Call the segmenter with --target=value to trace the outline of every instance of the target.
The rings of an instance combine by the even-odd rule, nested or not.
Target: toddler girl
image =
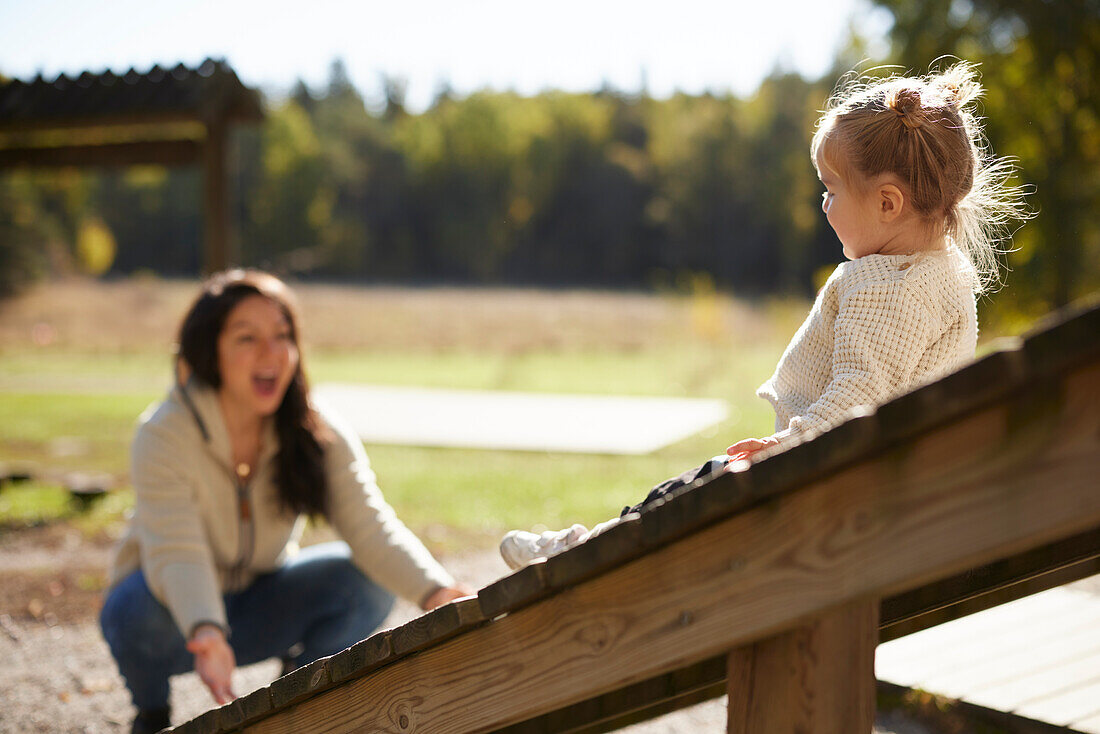
[[[976,296],[997,282],[997,244],[1007,220],[1024,217],[1021,190],[1005,185],[1012,168],[1008,161],[988,156],[980,126],[970,106],[982,91],[973,67],[963,61],[941,73],[919,78],[901,77],[845,85],[818,122],[810,153],[824,188],[822,208],[849,261],[838,266],[817,296],[810,313],[785,350],[772,377],[756,393],[770,401],[777,415],[774,435],[747,439],[729,446],[727,454],[655,487],[641,504],[623,510],[624,515],[685,484],[714,472],[743,469],[758,451],[814,436],[843,422],[857,406],[875,406],[953,370],[973,357],[977,337]],[[552,556],[615,525],[616,517],[590,530],[581,525],[539,535],[519,530],[508,533],[499,546],[509,567],[518,568],[534,559]]]

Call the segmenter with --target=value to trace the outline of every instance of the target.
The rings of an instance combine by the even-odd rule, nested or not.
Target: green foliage
[[[321,90],[298,83],[288,98],[274,102],[261,129],[237,131],[231,144],[241,262],[286,273],[348,280],[662,287],[685,275],[706,274],[718,288],[747,293],[812,293],[815,273],[841,258],[837,241],[819,211],[820,188],[807,154],[814,123],[835,81],[873,46],[854,35],[824,80],[776,72],[748,97],[677,94],[664,101],[605,89],[587,95],[549,91],[530,97],[486,90],[461,98],[442,87],[430,109],[414,115],[405,107],[403,82],[383,77],[384,99],[367,106],[338,60]],[[918,72],[948,53],[982,63],[988,133],[997,153],[1019,158],[1021,183],[1036,186],[1031,205],[1040,215],[1014,238],[1007,289],[993,298],[1005,320],[1041,312],[1100,287],[1100,100],[1100,9],[1096,0],[1044,3],[1031,0],[877,0],[894,18],[891,53],[880,61]],[[6,176],[0,190],[0,295],[42,270],[71,268],[79,224],[97,216],[114,236],[118,251],[109,272],[196,273],[199,267],[202,214],[198,171],[143,168],[119,173]]]
[[[44,176],[22,172],[0,173],[0,297],[12,295],[36,280],[50,269],[65,271],[72,265],[71,253],[63,243],[72,240],[77,221],[83,212],[87,188],[79,177],[63,174]]]
[[[11,181],[0,180],[0,297],[16,293],[24,286],[37,279],[43,269],[34,223],[36,213],[30,196],[25,192],[20,196]]]
[[[247,199],[249,217],[247,233],[249,259],[271,262],[278,269],[305,269],[299,263],[311,264],[325,245],[323,234],[331,225],[334,194],[318,137],[312,120],[305,110],[292,100],[270,111],[262,136],[258,176],[254,184],[254,194]]]
[[[84,534],[89,535],[99,534],[108,529],[118,527],[123,513],[133,507],[133,495],[131,490],[114,490],[92,503],[90,507],[82,508],[65,488],[53,484],[33,481],[19,484],[4,484],[0,489],[0,531],[62,521],[70,523]]]
[[[114,237],[110,230],[101,219],[94,217],[83,220],[79,226],[76,238],[76,253],[83,271],[88,274],[98,276],[109,270],[116,256],[117,246]]]
[[[1009,258],[1009,289],[997,297],[1007,307],[1025,311],[1045,310],[1100,288],[1100,157],[1100,4],[1094,0],[1069,0],[1054,3],[1025,0],[977,0],[959,1],[875,0],[894,15],[892,60],[919,72],[933,59],[949,53],[982,64],[983,83],[987,90],[983,111],[989,137],[997,154],[1015,156],[1019,161],[1021,181],[1036,187],[1030,204],[1039,216],[1020,231],[1014,242],[1016,250]]]

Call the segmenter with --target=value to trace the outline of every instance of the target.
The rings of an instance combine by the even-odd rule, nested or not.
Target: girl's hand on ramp
[[[749,459],[754,454],[779,443],[778,438],[770,437],[744,439],[730,446],[726,453],[731,457],[724,469],[729,472],[736,472],[746,470],[750,464]]]
[[[746,458],[756,452],[779,444],[779,440],[770,436],[762,438],[749,438],[739,441],[727,448],[726,455],[739,458]]]

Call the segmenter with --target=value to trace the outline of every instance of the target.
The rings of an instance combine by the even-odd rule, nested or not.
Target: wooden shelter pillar
[[[202,151],[204,219],[204,244],[202,270],[206,274],[225,269],[230,263],[230,216],[228,175],[226,158],[228,130],[223,120],[218,120],[206,123],[206,136]]]
[[[728,733],[736,734],[871,734],[876,704],[874,656],[878,640],[879,600],[858,601],[841,606],[795,629],[734,650],[727,657],[728,689]]]

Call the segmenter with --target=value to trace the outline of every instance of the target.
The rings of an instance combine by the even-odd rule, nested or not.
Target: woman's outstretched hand
[[[422,608],[427,611],[434,609],[457,599],[474,595],[472,591],[463,586],[459,585],[454,587],[441,587],[424,599],[422,603]]]
[[[216,702],[221,705],[229,702],[237,698],[232,689],[231,677],[235,667],[235,656],[221,629],[211,625],[205,625],[198,628],[185,646],[195,657],[194,668],[202,681],[210,691]]]

